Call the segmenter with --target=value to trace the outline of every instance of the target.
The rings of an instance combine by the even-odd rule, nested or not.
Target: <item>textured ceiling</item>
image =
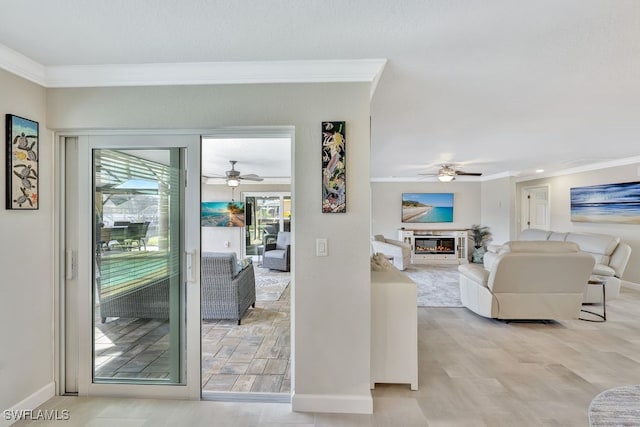
[[[372,101],[372,177],[413,177],[419,173],[433,171],[440,162],[462,162],[465,170],[490,174],[507,172],[529,174],[539,167],[550,171],[640,155],[640,0],[501,0],[479,1],[464,0],[350,1],[327,0],[235,1],[190,0],[182,2],[166,0],[109,1],[87,0],[11,0],[2,2],[0,42],[44,65],[78,65],[231,61],[387,58],[388,62]]]

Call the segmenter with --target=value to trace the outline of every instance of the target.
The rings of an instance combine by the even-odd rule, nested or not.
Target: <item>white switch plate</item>
[[[226,248],[230,247],[230,242],[228,241],[224,241],[224,247]]]
[[[326,238],[320,238],[316,239],[316,256],[328,256],[328,242]]]

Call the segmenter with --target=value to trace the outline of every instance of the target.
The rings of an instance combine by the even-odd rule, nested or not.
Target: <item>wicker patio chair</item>
[[[202,307],[202,318],[206,320],[229,319],[237,320],[239,325],[244,314],[250,306],[255,307],[256,296],[255,291],[255,277],[252,263],[247,261],[239,265],[236,260],[236,253],[220,253],[204,252],[201,259],[201,281],[202,291],[201,295]]]
[[[282,271],[290,271],[290,255],[291,239],[290,232],[278,232],[276,243],[266,244],[265,247],[263,257],[263,267]]]

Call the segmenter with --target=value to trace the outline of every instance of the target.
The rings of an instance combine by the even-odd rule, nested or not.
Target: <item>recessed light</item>
[[[538,169],[534,172],[539,173],[545,172],[544,171],[544,169]]]

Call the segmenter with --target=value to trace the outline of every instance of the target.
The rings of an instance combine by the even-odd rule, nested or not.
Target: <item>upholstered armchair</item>
[[[203,252],[201,259],[201,281],[202,291],[201,296],[202,304],[202,318],[206,320],[223,319],[235,319],[240,324],[241,318],[250,306],[255,307],[256,296],[255,289],[255,278],[253,266],[249,260],[237,262],[236,253],[221,253]]]
[[[375,235],[372,239],[372,247],[374,253],[381,253],[392,260],[393,265],[400,270],[405,270],[410,265],[411,259],[411,245],[397,240],[387,239],[382,235]]]
[[[269,243],[265,245],[263,257],[263,267],[283,271],[290,271],[290,257],[291,237],[290,232],[278,232],[276,243]]]

